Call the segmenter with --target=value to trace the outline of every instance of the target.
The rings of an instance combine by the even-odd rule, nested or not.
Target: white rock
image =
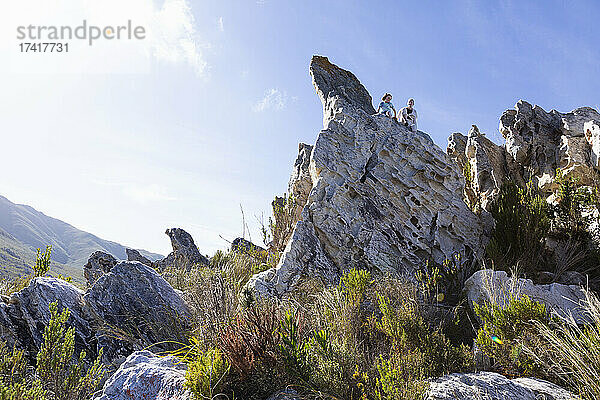
[[[507,303],[511,295],[517,296],[526,295],[531,299],[545,304],[549,310],[561,317],[566,317],[570,315],[579,323],[587,321],[588,319],[583,306],[583,302],[586,298],[582,288],[574,285],[565,285],[556,283],[540,285],[533,284],[530,279],[514,279],[509,277],[505,271],[494,271],[487,269],[475,272],[465,283],[464,288],[471,308],[475,302],[480,305],[487,303],[493,303],[503,306]]]
[[[192,398],[191,393],[184,389],[186,366],[175,357],[160,357],[148,351],[139,351],[130,355],[120,367],[105,384],[101,394],[96,400],[188,400]]]
[[[474,399],[489,400],[573,400],[577,399],[574,395],[562,388],[551,383],[536,379],[523,378],[511,380],[499,374],[490,372],[480,372],[465,374],[452,374],[437,379],[431,382],[426,396],[426,400],[470,400]]]

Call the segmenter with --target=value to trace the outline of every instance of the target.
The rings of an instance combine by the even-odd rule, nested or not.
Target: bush
[[[534,191],[533,185],[530,181],[524,189],[519,188],[511,181],[503,183],[498,198],[493,201],[490,206],[490,211],[496,222],[496,225],[489,243],[486,249],[487,256],[492,260],[496,269],[508,271],[516,265],[527,275],[533,276],[538,272],[545,255],[545,247],[544,240],[550,229],[550,222],[548,206],[544,198]]]
[[[186,373],[184,386],[191,392],[196,400],[213,400],[221,397],[228,398],[219,391],[224,387],[224,382],[230,369],[230,365],[219,349],[211,349],[205,352],[197,352],[194,357],[188,365],[188,369]]]
[[[90,368],[86,369],[85,362],[86,354],[82,350],[77,361],[73,363],[75,333],[73,328],[66,329],[65,325],[70,315],[70,311],[66,307],[59,315],[57,303],[50,303],[50,310],[51,318],[43,333],[44,340],[37,355],[37,365],[36,372],[41,382],[58,398],[62,400],[69,400],[86,399],[96,389],[104,374],[104,367],[99,363],[102,355],[101,349],[99,355]]]
[[[66,307],[59,315],[57,303],[50,304],[51,318],[43,334],[43,342],[36,358],[37,364],[35,371],[26,364],[23,351],[17,349],[9,350],[5,343],[0,340],[0,400],[81,400],[88,399],[96,389],[104,375],[104,368],[99,362],[102,352],[89,368],[85,367],[85,352],[81,352],[77,360],[73,361],[74,347],[74,328],[65,329],[65,325],[70,313]]]
[[[545,376],[539,362],[524,351],[525,347],[540,346],[546,346],[540,340],[538,333],[539,324],[547,325],[550,321],[545,305],[534,301],[525,295],[518,297],[511,295],[506,304],[502,306],[494,303],[479,305],[475,303],[474,308],[476,313],[482,321],[482,325],[477,334],[476,344],[480,350],[494,361],[494,368],[500,372],[510,376],[536,375],[541,377]]]
[[[46,251],[42,252],[38,247],[37,251],[36,260],[33,269],[35,277],[42,277],[46,275],[49,271],[50,265],[50,259],[52,250],[52,246],[46,246]]]

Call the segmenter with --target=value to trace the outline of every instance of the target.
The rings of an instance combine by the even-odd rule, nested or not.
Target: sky
[[[452,131],[466,134],[472,123],[498,144],[503,142],[497,128],[500,115],[521,99],[564,113],[581,106],[600,107],[600,49],[596,24],[600,16],[598,1],[429,1],[407,2],[328,1],[66,0],[9,0],[4,5],[10,10],[1,14],[0,113],[0,194],[101,237],[129,246],[166,254],[172,250],[164,229],[179,226],[191,233],[202,253],[210,255],[241,234],[261,245],[259,219],[268,220],[272,198],[285,192],[299,142],[313,143],[322,127],[322,108],[307,71],[312,54],[324,55],[341,67],[353,71],[377,102],[383,93],[391,92],[398,108],[410,97],[415,98],[420,130],[427,132],[443,150]],[[88,25],[109,26],[128,22],[144,27],[146,36],[139,40],[98,40],[90,46],[86,40],[63,40],[71,45],[68,53],[21,53],[18,26],[81,25],[84,18]]]

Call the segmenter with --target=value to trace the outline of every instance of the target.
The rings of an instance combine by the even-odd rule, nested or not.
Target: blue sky
[[[473,122],[495,142],[502,142],[497,130],[500,114],[520,99],[565,112],[580,106],[600,107],[600,49],[595,21],[600,18],[600,4],[591,1],[499,2],[441,1],[397,2],[315,1],[221,1],[151,0],[88,2],[62,0],[54,17],[43,11],[43,0],[11,1],[12,13],[3,15],[3,65],[0,71],[0,115],[2,146],[0,193],[15,202],[24,203],[101,237],[165,254],[171,249],[164,231],[167,227],[182,227],[192,233],[201,251],[209,254],[228,245],[219,235],[231,240],[242,233],[241,204],[254,241],[259,242],[257,216],[268,217],[271,199],[285,191],[299,142],[313,143],[322,125],[321,105],[309,80],[308,65],[312,54],[327,55],[332,62],[355,73],[377,101],[386,90],[392,93],[397,107],[413,96],[420,116],[419,127],[445,150],[447,135],[456,131],[466,133]],[[31,24],[32,10],[41,10],[36,23],[53,24],[52,18],[95,21],[120,18],[148,21],[156,33],[143,49],[142,60],[130,56],[138,49],[114,56],[115,48],[99,44],[91,48],[76,48],[63,59],[44,54],[36,58],[16,53],[15,26]],[[141,71],[126,70],[141,60]],[[102,71],[109,63],[112,70]]]

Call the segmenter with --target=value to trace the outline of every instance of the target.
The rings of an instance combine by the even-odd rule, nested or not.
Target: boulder
[[[427,400],[469,400],[474,399],[497,400],[537,400],[541,399],[550,400],[574,400],[578,398],[568,391],[554,384],[542,380],[529,378],[509,379],[499,374],[490,372],[478,372],[480,373],[456,374],[448,375],[431,381],[426,397]]]
[[[134,350],[141,349],[153,344],[159,349],[170,349],[174,346],[173,342],[185,343],[185,336],[190,327],[190,312],[180,295],[152,268],[138,262],[123,261],[114,266],[111,271],[98,279],[94,285],[83,297],[89,311],[96,322],[95,330],[99,346],[104,347],[105,359],[117,360],[129,354]]]
[[[517,279],[509,277],[505,271],[495,271],[487,269],[475,272],[465,283],[464,290],[472,308],[474,303],[480,304],[487,303],[493,303],[503,306],[507,303],[511,295],[516,296],[526,295],[533,300],[544,303],[551,312],[561,317],[572,315],[576,322],[581,323],[588,321],[588,317],[585,312],[583,304],[586,298],[584,290],[580,286],[572,285],[565,285],[557,283],[536,285],[529,279]]]
[[[368,92],[353,74],[330,63],[327,58],[315,56],[312,60],[310,70],[317,93],[323,102],[324,125],[311,152],[309,166],[311,189],[299,219],[277,267],[251,277],[248,287],[260,295],[281,296],[293,288],[303,276],[319,277],[327,284],[335,283],[343,271],[351,267],[370,268],[411,275],[428,259],[440,263],[459,251],[467,261],[473,261],[481,255],[489,233],[489,216],[479,217],[468,208],[462,197],[464,178],[454,162],[423,132],[412,132],[402,125],[382,115],[375,115]]]
[[[94,251],[89,258],[87,263],[83,266],[84,272],[84,276],[87,282],[87,286],[91,287],[99,277],[106,273],[110,271],[114,265],[118,262],[116,258],[109,254],[101,251]]]
[[[33,361],[43,341],[43,332],[50,319],[49,305],[57,301],[59,313],[67,306],[70,311],[70,317],[67,323],[69,327],[73,327],[75,334],[75,352],[74,356],[78,356],[81,351],[85,350],[87,355],[92,357],[98,352],[93,331],[91,327],[91,319],[84,306],[84,292],[73,285],[61,279],[45,277],[37,277],[32,280],[29,285],[20,291],[12,294],[8,304],[0,302],[0,328],[1,338],[11,346],[16,346],[25,350],[28,358]]]
[[[160,357],[145,349],[131,354],[120,367],[106,382],[100,395],[95,400],[129,400],[133,399],[174,400],[188,400],[192,398],[191,393],[184,388],[186,365],[174,356]]]
[[[142,255],[138,250],[132,249],[126,248],[127,261],[136,261],[148,266],[152,266],[153,262],[149,259]]]
[[[189,270],[192,266],[200,264],[205,265],[209,264],[208,258],[201,254],[195,244],[191,235],[181,228],[172,228],[166,230],[165,233],[170,238],[173,250],[167,257],[152,264],[156,268],[160,270],[170,267]]]

